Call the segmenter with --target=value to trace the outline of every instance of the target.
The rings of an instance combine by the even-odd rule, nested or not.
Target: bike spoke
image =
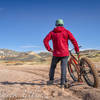
[[[88,74],[89,74],[89,73],[93,75],[91,71],[92,70],[85,70],[85,73]]]

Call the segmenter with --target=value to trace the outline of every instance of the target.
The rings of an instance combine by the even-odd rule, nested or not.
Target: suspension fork
[[[71,57],[73,58],[71,58],[74,62],[76,65],[76,69],[78,77],[78,81],[80,82],[84,82],[83,81],[81,78],[82,74],[82,70],[80,64],[80,54],[78,57],[78,61],[71,53]]]
[[[73,71],[71,67],[71,63],[77,65],[75,66],[74,66],[76,70],[78,77],[79,75],[80,70],[78,66],[78,62],[76,60],[76,58],[75,60],[72,56],[69,61],[69,66],[71,70],[72,73]]]

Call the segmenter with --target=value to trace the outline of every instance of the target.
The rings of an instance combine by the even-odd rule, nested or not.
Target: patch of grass
[[[100,62],[100,57],[93,57],[95,58],[90,58],[91,61],[96,62]]]

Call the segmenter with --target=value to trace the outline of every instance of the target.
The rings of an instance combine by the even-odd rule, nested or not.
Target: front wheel
[[[98,78],[95,66],[94,65],[89,59],[84,57],[85,58],[81,58],[80,63],[81,68],[82,67],[83,72],[83,76],[85,80],[88,85],[96,88],[98,87]]]
[[[75,59],[71,58],[70,59],[68,63],[68,70],[71,77],[74,81],[78,81],[78,76],[79,72],[78,65],[75,63],[78,63]]]

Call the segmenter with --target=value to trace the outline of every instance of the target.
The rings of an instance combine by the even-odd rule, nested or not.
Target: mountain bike
[[[71,52],[75,49],[73,49],[69,51],[70,53],[70,57],[68,63],[68,70],[70,75],[74,81],[79,81],[83,82],[82,77],[82,75],[85,81],[89,86],[97,88],[98,86],[98,77],[96,69],[93,63],[86,57],[80,57],[80,53],[78,56],[76,56]],[[79,49],[81,47],[80,45]]]

